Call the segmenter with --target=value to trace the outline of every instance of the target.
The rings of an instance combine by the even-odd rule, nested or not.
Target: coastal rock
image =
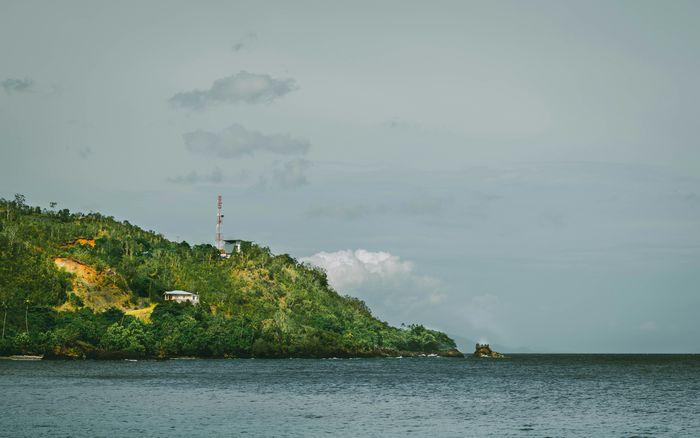
[[[477,343],[475,348],[474,357],[483,358],[502,358],[505,356],[502,354],[494,351],[490,348],[489,344],[483,344]]]
[[[458,350],[456,349],[449,349],[451,350],[442,351],[438,353],[439,356],[444,357],[459,358],[463,358],[464,354]]]

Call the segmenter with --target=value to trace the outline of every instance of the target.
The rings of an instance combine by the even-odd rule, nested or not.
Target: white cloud
[[[215,104],[228,103],[245,103],[250,104],[269,103],[299,88],[295,80],[290,78],[274,78],[266,74],[258,74],[242,71],[236,74],[216,80],[209,89],[203,90],[199,89],[177,93],[168,100],[175,107],[199,110]]]
[[[450,293],[445,285],[438,279],[418,273],[413,262],[384,251],[374,252],[361,249],[330,252],[320,252],[301,260],[326,270],[329,283],[341,293],[346,293],[364,300],[377,316],[393,324],[419,322],[432,326],[441,327],[454,336],[469,336],[469,342],[464,348],[471,348],[470,342],[478,336],[492,338],[496,340],[503,338],[503,322],[501,317],[503,304],[498,296],[488,293],[469,297],[461,294]]]
[[[354,250],[344,250],[333,252],[321,252],[301,260],[326,269],[330,285],[339,290],[355,287],[370,282],[395,282],[404,280],[414,275],[413,270],[414,266],[412,262],[402,260],[398,257],[387,252],[373,252],[362,249]]]
[[[20,79],[22,78],[8,78],[0,82],[5,92],[9,94],[15,92],[27,92],[31,91],[34,86],[34,81],[29,78]]]
[[[331,252],[320,252],[302,260],[326,270],[330,285],[343,294],[348,294],[364,300],[376,315],[392,324],[419,322],[428,324],[439,319],[430,318],[431,314],[439,314],[447,296],[443,291],[443,285],[438,279],[417,273],[413,262],[401,259],[400,257],[384,251],[373,252],[362,249]]]

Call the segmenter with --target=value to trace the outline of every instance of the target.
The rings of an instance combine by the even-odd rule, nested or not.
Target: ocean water
[[[700,437],[700,355],[517,355],[503,360],[424,358],[313,360],[217,360],[29,362],[0,361],[0,436],[25,437],[86,437],[297,436],[407,436],[458,437],[467,436],[594,436],[617,437],[642,436],[679,436]]]

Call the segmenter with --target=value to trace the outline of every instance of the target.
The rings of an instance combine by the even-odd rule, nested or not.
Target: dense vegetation
[[[255,245],[228,259],[222,259],[213,246],[171,242],[159,234],[95,213],[72,213],[65,209],[43,209],[26,205],[24,196],[16,195],[14,200],[0,199],[0,315],[1,321],[0,354],[43,354],[50,357],[162,357],[185,356],[220,357],[322,357],[444,352],[456,346],[445,334],[416,325],[396,328],[376,319],[361,300],[338,295],[329,285],[324,271],[299,262],[287,255],[272,255],[269,249]],[[197,306],[162,301],[162,293],[173,288],[200,293],[201,304]],[[67,261],[89,272],[82,277],[59,267],[59,261]],[[97,305],[97,295],[103,304]]]

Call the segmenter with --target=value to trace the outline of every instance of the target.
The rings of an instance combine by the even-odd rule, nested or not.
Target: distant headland
[[[17,195],[14,200],[0,199],[0,356],[23,355],[42,355],[47,358],[164,358],[185,356],[204,357],[351,357],[436,355],[450,357],[462,357],[453,340],[445,334],[417,324],[396,328],[374,317],[364,302],[356,298],[341,295],[330,286],[325,272],[321,269],[298,261],[287,254],[273,255],[268,248],[244,240],[224,241],[217,230],[217,245],[172,242],[155,232],[97,213],[72,213],[68,209],[44,208],[27,205],[23,196]]]

